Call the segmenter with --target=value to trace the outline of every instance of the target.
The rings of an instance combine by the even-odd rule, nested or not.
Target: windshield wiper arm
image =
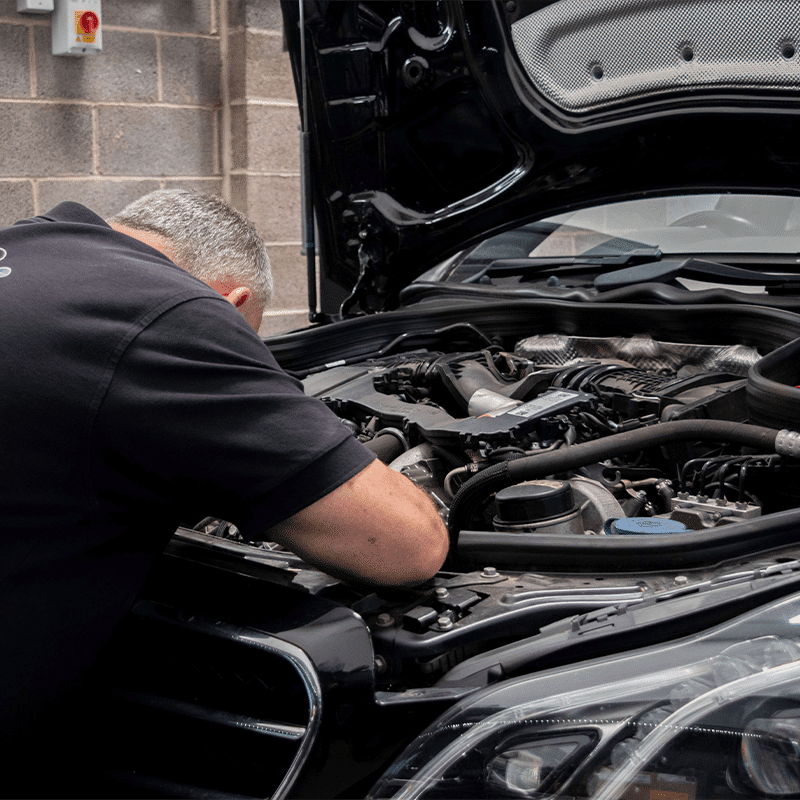
[[[594,281],[595,288],[605,291],[641,283],[670,281],[677,277],[693,277],[707,280],[710,278],[729,283],[772,286],[792,282],[798,282],[798,273],[781,273],[763,272],[710,261],[705,261],[689,257],[685,259],[671,259],[656,263],[634,266],[597,276]]]
[[[592,254],[564,257],[536,257],[505,259],[496,259],[479,271],[462,281],[463,284],[475,283],[485,276],[500,275],[521,275],[546,271],[554,268],[577,265],[584,266],[628,266],[636,264],[646,264],[658,261],[662,258],[662,251],[656,247],[643,247],[622,253],[604,254]]]

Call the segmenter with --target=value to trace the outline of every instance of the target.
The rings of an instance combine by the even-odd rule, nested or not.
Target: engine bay
[[[748,421],[747,372],[760,359],[757,349],[746,346],[690,345],[660,342],[647,335],[619,338],[540,335],[521,339],[511,353],[495,345],[467,353],[414,352],[326,370],[305,378],[306,392],[322,399],[359,438],[395,469],[408,476],[431,496],[446,522],[456,493],[465,481],[493,464],[553,451],[666,422],[682,420]],[[584,464],[563,474],[501,490],[468,523],[469,530],[587,535],[683,532],[713,528],[795,506],[788,464],[776,453],[743,453],[741,448],[697,442],[644,450],[629,457]]]
[[[294,586],[347,605],[366,621],[374,644],[376,687],[391,693],[482,685],[507,677],[500,654],[570,620],[575,631],[597,625],[597,614],[650,602],[667,593],[737,591],[737,586],[764,576],[775,580],[799,570],[795,509],[800,508],[796,457],[703,433],[707,425],[749,428],[753,415],[748,388],[762,353],[750,344],[692,344],[664,341],[644,333],[621,337],[540,334],[520,337],[510,349],[482,334],[480,348],[409,349],[307,369],[303,382],[306,393],[320,398],[361,442],[426,492],[451,530],[451,554],[436,579],[415,589],[362,589],[323,575],[272,542],[244,542],[232,524],[207,518],[188,537],[214,538],[218,546],[246,554],[246,559],[289,570]],[[537,458],[547,471],[534,479],[474,487],[481,478],[515,463],[536,463]],[[676,423],[697,427],[697,433],[671,439],[667,433]],[[473,500],[460,502],[468,489]],[[617,441],[634,442],[620,450]]]

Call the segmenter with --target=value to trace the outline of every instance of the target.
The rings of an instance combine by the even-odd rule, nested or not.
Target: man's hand
[[[443,563],[448,551],[447,531],[431,500],[407,478],[376,460],[334,491],[269,530],[269,538],[301,556],[311,564],[336,577],[377,585],[392,586],[414,585],[433,576]]]

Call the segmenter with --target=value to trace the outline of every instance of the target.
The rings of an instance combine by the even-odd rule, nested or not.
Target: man
[[[275,540],[334,576],[380,585],[409,585],[432,576],[446,557],[447,534],[427,497],[402,476],[379,463],[320,402],[305,396],[299,383],[282,372],[253,329],[257,329],[271,290],[267,252],[250,222],[218,198],[177,190],[155,192],[130,205],[107,223],[77,203],[63,203],[46,214],[1,230],[0,315],[5,342],[0,350],[2,466],[0,470],[3,517],[0,571],[0,709],[4,748],[32,746],[46,730],[52,740],[75,729],[67,702],[136,594],[151,565],[181,521],[212,515],[234,522],[247,538]]]

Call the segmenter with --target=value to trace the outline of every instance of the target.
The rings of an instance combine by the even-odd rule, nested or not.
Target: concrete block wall
[[[230,172],[231,199],[234,205],[259,224],[267,239],[279,301],[267,312],[261,330],[264,335],[303,326],[308,323],[307,296],[304,258],[300,256],[301,238],[300,167],[299,162],[299,113],[288,54],[283,51],[282,20],[277,0],[230,0],[228,23],[228,44],[230,128],[231,133]]]
[[[43,212],[64,199],[78,200],[108,217],[130,201],[156,188],[183,187],[222,194],[255,221],[269,245],[275,273],[276,298],[264,318],[263,335],[306,325],[304,260],[300,253],[300,203],[297,126],[298,113],[287,55],[283,51],[282,22],[277,0],[102,0],[103,53],[84,57],[53,57],[49,15],[17,14],[16,0],[0,0],[0,113],[4,135],[0,141],[0,226]]]

